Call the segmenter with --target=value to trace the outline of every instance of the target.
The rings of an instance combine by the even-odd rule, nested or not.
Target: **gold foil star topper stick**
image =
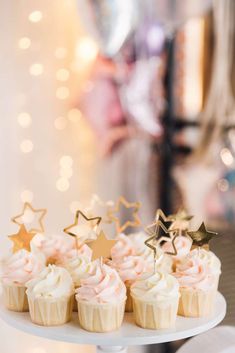
[[[124,231],[129,227],[138,227],[141,223],[138,213],[141,206],[141,202],[129,202],[122,196],[120,196],[114,208],[111,210],[110,215],[112,221],[114,221],[116,225],[116,229],[117,233],[120,233]],[[131,220],[129,219],[122,224],[120,220],[120,216],[121,206],[125,207],[125,211],[127,211],[132,209],[132,218]],[[116,217],[115,214],[119,214]]]
[[[14,253],[22,249],[24,249],[28,251],[31,251],[30,243],[36,233],[31,233],[27,231],[24,225],[25,224],[20,225],[20,228],[17,234],[9,235],[8,237],[13,243],[13,253]]]
[[[105,259],[111,257],[111,251],[112,247],[116,244],[117,241],[116,240],[108,239],[103,231],[101,230],[96,240],[89,242],[88,245],[91,248],[92,252],[92,260],[95,260],[99,258]]]
[[[79,247],[84,244],[96,239],[97,237],[97,230],[99,225],[101,221],[101,217],[87,217],[82,211],[78,210],[77,211],[75,215],[75,219],[73,224],[65,228],[64,231],[67,234],[76,238],[77,242],[77,246]]]
[[[209,246],[209,241],[214,237],[218,235],[218,233],[209,231],[207,230],[204,222],[202,222],[202,223],[197,231],[187,231],[187,234],[191,237],[193,242],[192,245],[194,245],[198,247],[201,247],[205,245]]]
[[[161,244],[167,242],[171,242],[173,250],[173,252],[165,252],[166,254],[173,255],[177,255],[177,250],[175,245],[175,241],[178,236],[179,235],[178,230],[173,229],[171,230],[167,229],[164,224],[160,221],[157,221],[146,228],[146,232],[151,236],[145,241],[145,245],[152,249],[154,253],[154,270],[156,273],[157,248],[161,248]],[[162,253],[162,257],[163,259],[163,255]]]
[[[104,201],[100,199],[98,195],[94,194],[91,199],[90,204],[86,209],[87,216],[88,215],[92,217],[92,216],[97,215],[101,217],[102,219],[102,223],[106,223],[108,224],[112,223],[112,219],[110,215],[111,212],[113,207],[114,207],[114,202],[110,200],[105,202]]]
[[[24,225],[26,229],[29,233],[44,233],[44,230],[43,219],[48,211],[45,209],[34,209],[30,203],[26,202],[23,207],[22,213],[12,218],[12,222],[20,226]]]

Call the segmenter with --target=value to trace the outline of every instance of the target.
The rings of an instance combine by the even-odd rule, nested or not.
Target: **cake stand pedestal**
[[[80,344],[97,345],[97,353],[126,353],[128,346],[135,345],[142,345],[155,344],[173,341],[191,337],[206,331],[218,325],[223,319],[226,313],[226,302],[222,294],[217,293],[215,309],[214,314],[208,318],[191,318],[177,317],[175,329],[159,330],[151,330],[143,329],[135,325],[132,313],[126,313],[122,327],[117,331],[106,333],[94,333],[88,332],[80,328],[78,321],[77,314],[73,312],[73,317],[71,321],[65,325],[54,327],[44,327],[33,324],[30,320],[29,313],[18,313],[9,311],[4,308],[3,304],[0,305],[0,318],[7,323],[15,328],[30,334],[53,340]]]

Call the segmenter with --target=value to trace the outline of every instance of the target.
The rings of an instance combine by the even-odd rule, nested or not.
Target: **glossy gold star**
[[[186,211],[184,209],[180,209],[176,214],[170,215],[168,218],[173,221],[172,222],[171,228],[174,227],[174,228],[178,228],[181,232],[181,233],[185,231],[189,228],[190,221],[193,217],[192,215],[188,215]]]
[[[44,233],[44,228],[43,223],[42,221],[48,211],[45,209],[34,209],[30,203],[26,202],[23,207],[22,213],[12,218],[12,222],[20,226],[24,223],[25,227],[29,233]],[[35,219],[37,215],[37,222],[39,226],[39,228],[35,227]]]
[[[99,196],[95,194],[96,195],[93,195],[89,205],[86,209],[86,213],[90,216],[99,215],[102,219],[102,223],[106,223],[108,224],[112,223],[112,220],[110,214],[114,205],[114,202],[110,200],[110,201],[105,202],[99,198]]]
[[[208,245],[210,240],[215,236],[219,235],[217,234],[219,233],[208,231],[206,228],[204,222],[202,222],[202,223],[197,231],[188,231],[187,234],[191,237],[193,242],[192,245],[199,246],[197,247],[201,247],[204,245]]]
[[[177,255],[177,250],[175,244],[175,240],[179,235],[179,231],[175,229],[170,230],[166,228],[164,224],[160,221],[158,221],[147,227],[146,231],[150,234],[150,237],[145,241],[145,245],[149,247],[154,253],[154,258],[156,258],[157,252],[157,248],[162,246],[161,245],[161,244],[167,242],[171,242],[172,244],[173,252],[166,252],[166,254],[173,255]]]
[[[140,225],[141,223],[138,214],[141,204],[140,202],[133,202],[131,203],[126,200],[122,195],[118,200],[115,207],[110,213],[111,220],[115,222],[116,226],[116,230],[118,234],[124,231],[129,227],[136,227]],[[121,223],[119,217],[115,216],[115,214],[119,214],[121,206],[121,205],[125,207],[126,209],[130,209],[134,208],[132,214],[133,220],[128,220],[122,224]]]
[[[92,260],[95,260],[99,258],[110,258],[111,256],[111,251],[112,247],[116,244],[116,240],[112,240],[107,238],[104,232],[101,230],[96,240],[89,242],[88,246],[92,249]]]
[[[67,234],[76,238],[79,242],[80,240],[80,244],[91,241],[97,238],[97,228],[101,221],[101,217],[87,217],[82,211],[78,210],[75,216],[75,220],[73,224],[65,228],[64,231]]]
[[[11,235],[8,236],[8,237],[13,243],[13,253],[14,253],[22,249],[24,249],[28,251],[31,251],[30,244],[31,241],[35,235],[35,233],[26,232],[28,231],[26,229],[23,223],[20,227],[19,232],[15,234]]]

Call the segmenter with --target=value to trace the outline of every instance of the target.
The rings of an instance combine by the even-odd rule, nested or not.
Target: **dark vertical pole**
[[[166,43],[167,55],[167,62],[165,82],[166,109],[163,118],[164,133],[161,152],[161,175],[160,204],[161,209],[167,214],[172,214],[172,177],[171,173],[174,160],[173,151],[172,144],[173,146],[174,120],[174,56],[174,38],[169,38]]]

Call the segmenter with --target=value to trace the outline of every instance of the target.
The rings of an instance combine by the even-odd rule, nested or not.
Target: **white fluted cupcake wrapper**
[[[100,303],[94,304],[89,302],[83,301],[77,301],[78,307],[78,316],[80,324],[82,328],[88,331],[95,332],[105,332],[117,330],[119,329],[123,321],[124,314],[125,308],[125,301],[118,303],[112,304],[114,303],[98,304]]]
[[[73,309],[74,295],[67,297],[55,299],[47,298],[36,298],[29,295],[28,294],[29,309],[32,322],[39,325],[46,326],[54,326],[61,325],[69,321],[70,321]]]
[[[179,299],[175,298],[166,302],[146,302],[133,297],[133,306],[134,318],[137,325],[143,328],[148,329],[162,329],[171,328],[175,326],[176,319]]]
[[[186,289],[180,288],[180,293],[181,295],[179,303],[178,314],[179,315],[187,317],[207,317],[213,314],[214,309],[215,305],[215,299],[217,291],[218,290],[214,289],[209,291],[205,291],[193,289]]]
[[[3,284],[3,298],[4,304],[8,310],[19,312],[25,312],[29,311],[28,301],[27,298],[26,292],[26,288],[25,286],[7,285]]]

